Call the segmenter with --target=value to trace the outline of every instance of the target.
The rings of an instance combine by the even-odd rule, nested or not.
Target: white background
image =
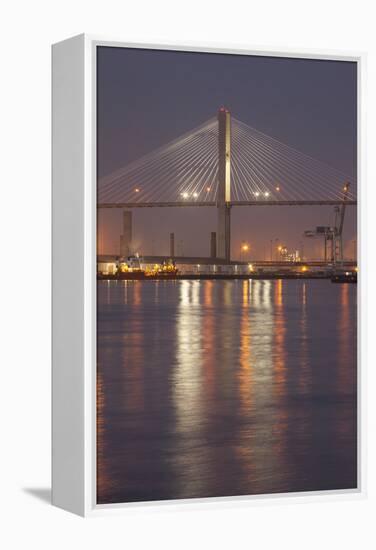
[[[367,422],[368,426],[368,499],[358,501],[293,504],[287,499],[281,506],[271,502],[250,506],[182,507],[176,512],[163,507],[157,511],[138,509],[120,515],[84,520],[50,506],[46,501],[50,475],[50,44],[82,32],[128,41],[164,42],[174,41],[222,42],[226,44],[253,47],[342,50],[346,53],[361,51],[368,53],[367,113],[368,213],[368,266],[364,271],[370,282],[375,279],[373,246],[376,172],[375,167],[376,143],[376,20],[371,1],[275,0],[261,1],[183,0],[61,0],[15,0],[2,4],[0,19],[0,103],[1,153],[0,176],[1,295],[0,310],[2,314],[0,400],[1,437],[0,500],[1,513],[0,542],[3,548],[133,548],[316,548],[376,548],[375,417],[375,363],[371,345],[375,334],[372,327],[375,292],[368,284],[369,341],[367,383],[369,390]]]

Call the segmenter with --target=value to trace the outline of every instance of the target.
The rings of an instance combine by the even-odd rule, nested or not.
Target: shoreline
[[[325,279],[332,280],[332,282],[344,283],[357,283],[357,277],[352,274],[346,277],[337,277],[332,274],[299,273],[295,274],[278,273],[246,274],[210,274],[199,273],[195,274],[178,274],[174,276],[159,275],[145,276],[132,276],[106,275],[97,275],[97,281],[162,281],[197,280],[276,280],[280,279],[289,280],[300,280]]]

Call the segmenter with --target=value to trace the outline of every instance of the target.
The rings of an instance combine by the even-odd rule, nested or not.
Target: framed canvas
[[[261,51],[218,45],[164,45],[130,44],[81,35],[52,46],[53,314],[52,492],[54,505],[84,516],[138,504],[220,506],[222,501],[251,504],[262,498],[284,499],[355,498],[364,495],[364,371],[362,362],[364,306],[362,204],[364,200],[362,99],[363,56],[323,52]]]

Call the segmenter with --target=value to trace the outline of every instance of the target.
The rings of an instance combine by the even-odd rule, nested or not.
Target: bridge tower
[[[231,197],[231,114],[225,107],[221,107],[218,112],[218,132],[219,136],[218,149],[218,181],[217,204],[217,257],[223,259],[230,261],[230,239],[231,217],[231,207],[230,203]]]

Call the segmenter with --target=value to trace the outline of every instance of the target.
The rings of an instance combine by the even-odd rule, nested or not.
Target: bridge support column
[[[231,198],[231,116],[228,110],[223,107],[218,111],[218,133],[219,137],[218,148],[218,183],[217,206],[217,257],[230,261],[231,257],[230,246],[231,228],[231,208],[230,204]]]
[[[124,210],[123,213],[123,233],[120,238],[120,256],[127,257],[133,254],[132,245],[132,211]]]
[[[231,256],[230,244],[231,242],[231,207],[225,204],[223,205],[218,205],[217,210],[217,252],[218,258],[224,259],[230,262]]]

